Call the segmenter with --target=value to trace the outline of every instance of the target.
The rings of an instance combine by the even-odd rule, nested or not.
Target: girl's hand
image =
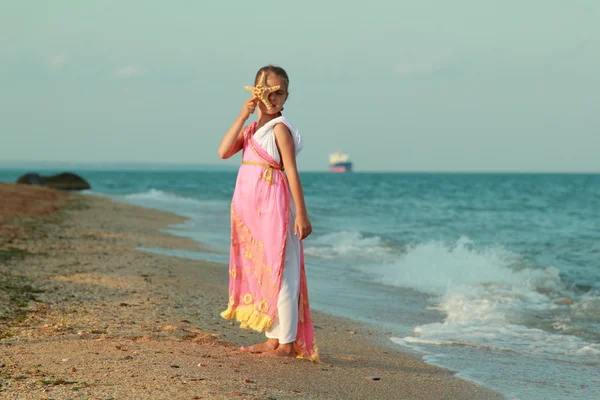
[[[259,99],[254,97],[245,101],[242,107],[242,109],[239,116],[245,120],[252,114],[253,114],[255,110],[258,103]]]
[[[295,221],[294,234],[300,236],[300,240],[304,239],[312,233],[312,227],[309,218],[305,215],[298,215]]]

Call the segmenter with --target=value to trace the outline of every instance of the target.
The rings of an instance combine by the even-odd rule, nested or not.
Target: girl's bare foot
[[[286,357],[295,357],[295,353],[294,348],[292,343],[287,343],[289,344],[281,344],[275,349],[261,353],[261,355],[267,356]]]
[[[266,342],[249,346],[241,346],[240,349],[241,352],[258,353],[264,353],[276,350],[279,344],[277,339],[268,339]]]

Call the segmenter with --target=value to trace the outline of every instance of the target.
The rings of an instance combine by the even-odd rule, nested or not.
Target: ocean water
[[[311,307],[372,324],[385,333],[390,346],[421,353],[427,362],[451,369],[463,377],[502,393],[508,399],[597,399],[600,392],[600,175],[586,174],[412,174],[376,173],[331,174],[314,172],[301,174],[314,233],[304,241]],[[237,171],[207,168],[195,171],[77,171],[93,185],[91,193],[138,205],[171,211],[191,218],[188,223],[168,229],[173,234],[186,236],[209,245],[210,253],[173,252],[177,255],[227,263],[229,240],[229,207]],[[14,181],[24,170],[0,170],[0,181]]]

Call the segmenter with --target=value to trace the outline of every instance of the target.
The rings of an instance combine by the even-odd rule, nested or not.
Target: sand
[[[238,352],[237,347],[262,341],[263,334],[241,329],[218,315],[227,305],[227,269],[225,265],[151,253],[139,248],[157,248],[201,251],[204,245],[160,231],[186,220],[173,214],[114,202],[106,198],[77,194],[67,194],[41,188],[0,183],[0,398],[13,399],[501,399],[499,395],[456,377],[452,372],[426,364],[414,354],[401,352],[382,344],[384,334],[355,322],[313,311],[321,364],[305,360],[270,358]]]

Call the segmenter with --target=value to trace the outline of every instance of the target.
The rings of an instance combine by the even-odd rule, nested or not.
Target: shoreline
[[[0,271],[6,278],[9,272],[31,289],[21,302],[22,318],[1,322],[0,349],[0,392],[8,398],[63,398],[86,396],[90,398],[229,398],[324,399],[368,398],[453,399],[500,399],[500,395],[457,376],[453,372],[428,364],[415,354],[398,350],[384,344],[384,337],[362,323],[313,311],[317,342],[323,363],[317,364],[303,360],[266,358],[237,352],[237,346],[259,341],[263,334],[245,330],[219,317],[219,313],[227,303],[227,265],[136,250],[140,247],[201,251],[201,243],[159,231],[187,219],[175,214],[113,201],[105,197],[69,194],[59,212],[51,215],[51,223],[41,221],[46,217],[13,217],[12,226],[21,227],[33,223],[37,233],[26,232],[0,248],[19,249],[21,255],[0,260]],[[41,188],[18,187],[16,192],[30,193]],[[9,185],[2,184],[0,188],[0,198]],[[380,380],[368,380],[375,375]]]

